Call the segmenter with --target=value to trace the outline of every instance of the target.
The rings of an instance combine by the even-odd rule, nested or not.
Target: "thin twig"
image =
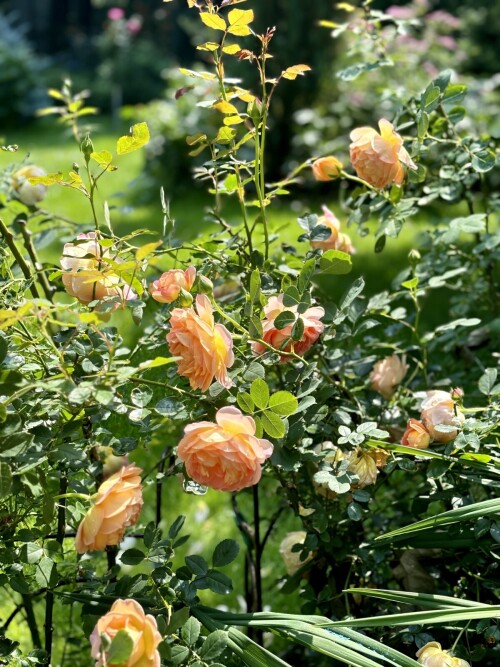
[[[17,247],[14,236],[4,223],[2,219],[0,219],[0,232],[4,238],[7,245],[11,251],[22,272],[27,280],[32,282],[30,286],[30,290],[34,298],[39,298],[39,294],[35,284],[34,283],[30,268]]]

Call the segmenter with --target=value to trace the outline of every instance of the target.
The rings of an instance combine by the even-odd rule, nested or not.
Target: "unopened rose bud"
[[[464,395],[464,390],[460,387],[456,387],[452,389],[451,394],[452,398],[456,401],[460,401],[463,399]]]
[[[258,122],[261,118],[263,105],[261,100],[256,97],[253,101],[248,103],[247,110],[248,115],[251,117],[254,122]]]
[[[408,254],[408,260],[410,265],[414,267],[415,266],[421,261],[421,256],[418,250],[414,249],[412,249]]]
[[[89,135],[87,135],[82,141],[80,145],[81,152],[84,156],[86,162],[88,163],[91,155],[94,151],[94,147]]]
[[[182,288],[181,288],[178,299],[180,307],[188,307],[192,305],[193,301],[193,296],[186,290]]]
[[[340,177],[343,166],[341,162],[334,156],[327,156],[316,160],[312,165],[312,169],[314,178],[319,181],[329,181],[334,180]]]
[[[206,294],[212,294],[213,290],[213,284],[211,280],[206,276],[202,275],[199,274],[199,284],[200,292]]]

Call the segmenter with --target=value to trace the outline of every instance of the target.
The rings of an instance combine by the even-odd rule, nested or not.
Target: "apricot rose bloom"
[[[47,174],[42,168],[32,165],[23,167],[15,172],[12,177],[12,183],[15,194],[20,201],[26,205],[31,206],[43,200],[48,189],[46,185],[40,184],[32,185],[29,180],[31,178],[41,177]]]
[[[286,352],[292,351],[292,344],[295,353],[301,356],[314,344],[324,330],[324,326],[321,320],[326,313],[322,307],[311,307],[298,316],[303,320],[304,329],[300,341],[292,341],[291,336],[294,322],[281,329],[277,329],[274,323],[279,314],[286,311],[297,314],[297,306],[284,307],[282,295],[271,297],[264,308],[263,333],[262,339],[271,346],[286,353],[280,357],[282,362],[288,359]],[[254,355],[262,355],[267,349],[262,343],[253,342],[251,347]]]
[[[224,325],[215,323],[211,303],[206,295],[202,294],[196,297],[196,312],[193,307],[185,308],[176,308],[171,312],[170,331],[166,337],[171,354],[180,358],[178,362],[178,374],[189,379],[190,384],[193,389],[199,389],[204,392],[208,389],[214,378],[226,388],[230,388],[233,384],[226,370],[234,364],[233,343],[231,335]]]
[[[306,538],[307,534],[305,531],[295,531],[287,534],[280,544],[279,551],[284,563],[288,575],[292,576],[313,558],[313,553],[309,552],[305,559],[301,561],[301,551],[292,551],[292,548],[297,544],[303,544]]]
[[[318,181],[329,181],[337,179],[339,177],[343,167],[342,163],[334,156],[325,156],[327,157],[320,158],[314,161],[312,165],[312,170],[314,178]]]
[[[406,356],[400,357],[394,354],[376,362],[371,372],[369,377],[371,384],[371,388],[381,394],[385,399],[389,399],[393,394],[395,389],[401,382],[404,378],[408,370],[408,366],[406,363]]]
[[[252,417],[243,415],[241,411],[234,407],[225,407],[218,410],[216,417],[216,423],[203,421],[191,424],[185,427],[184,436],[178,445],[177,454],[180,460],[184,462],[188,476],[201,485],[224,491],[237,491],[255,484],[261,479],[261,466],[273,451],[273,445],[267,440],[255,436],[256,426]]]
[[[145,613],[143,607],[133,599],[118,599],[113,604],[109,612],[99,619],[90,637],[92,657],[96,659],[95,667],[103,667],[102,652],[102,635],[111,641],[121,631],[125,631],[133,642],[133,648],[127,661],[114,666],[118,667],[160,667],[161,661],[157,648],[162,639],[161,635],[158,630],[156,619],[151,615]]]
[[[163,273],[159,279],[150,285],[150,291],[153,298],[160,303],[171,303],[177,299],[182,289],[188,292],[190,292],[196,278],[196,268],[190,265],[185,271],[178,269],[173,269]]]
[[[447,651],[443,650],[440,643],[432,641],[424,645],[416,654],[418,662],[425,667],[471,667],[469,662],[453,656]]]
[[[75,548],[78,553],[104,550],[106,546],[119,544],[123,537],[125,529],[137,522],[143,503],[141,481],[141,468],[131,464],[123,467],[100,485],[94,503],[80,524],[75,539]]]
[[[319,248],[325,251],[331,249],[336,249],[350,254],[354,254],[355,250],[350,238],[348,235],[340,231],[340,222],[332,211],[325,206],[322,206],[322,208],[324,215],[319,218],[317,224],[325,226],[329,228],[331,233],[327,239],[319,241],[311,241],[311,246],[314,248]]]
[[[405,172],[404,165],[412,169],[417,168],[403,145],[403,140],[389,121],[382,118],[379,122],[380,134],[371,127],[363,127],[353,130],[350,135],[351,142],[350,147],[350,156],[352,164],[358,176],[377,189],[382,189],[394,183],[399,186],[403,183]]]
[[[427,396],[421,404],[421,420],[433,440],[440,443],[447,443],[456,438],[459,428],[465,419],[464,415],[457,409],[454,401],[450,393],[442,390],[427,391]],[[456,427],[452,429],[441,429],[440,426],[451,427]]]
[[[80,243],[65,243],[60,263],[65,272],[62,276],[62,281],[67,292],[84,304],[107,297],[117,297],[124,301],[138,298],[136,292],[128,285],[122,286],[123,282],[120,277],[113,269],[107,260],[111,259],[119,264],[123,261],[119,258],[113,258],[109,247],[103,250],[99,244],[96,232],[78,234],[77,240]]]
[[[401,444],[410,447],[417,449],[427,449],[431,438],[429,433],[423,424],[418,419],[410,418],[407,423],[407,427],[402,437]]]

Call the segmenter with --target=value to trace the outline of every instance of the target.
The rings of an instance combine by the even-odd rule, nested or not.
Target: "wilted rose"
[[[351,133],[350,156],[352,164],[358,176],[376,188],[382,189],[394,183],[399,186],[403,183],[405,172],[404,165],[412,169],[417,169],[403,145],[403,140],[389,121],[383,119],[379,121],[380,134],[371,127],[363,127],[355,129]]]
[[[150,288],[150,293],[155,300],[161,303],[171,303],[179,297],[181,290],[190,292],[196,278],[196,268],[190,265],[185,271],[178,269],[173,269],[163,273],[159,279],[151,283]]]
[[[335,156],[328,156],[315,160],[312,164],[312,170],[314,178],[319,181],[329,181],[337,179],[340,175],[343,168],[342,164]]]
[[[171,354],[180,358],[178,362],[178,374],[188,378],[192,388],[207,391],[214,378],[226,388],[230,388],[233,383],[226,371],[234,364],[233,343],[231,335],[224,325],[215,323],[211,303],[206,295],[202,294],[196,297],[196,312],[193,307],[185,308],[176,308],[171,312],[170,330],[166,338]]]
[[[129,285],[124,285],[120,277],[108,262],[112,257],[110,248],[102,249],[95,232],[78,234],[77,240],[81,243],[65,243],[60,263],[62,267],[67,272],[62,275],[62,281],[68,294],[77,298],[82,304],[87,304],[95,300],[101,300],[107,297],[117,297],[122,300],[132,300],[138,298],[135,292]],[[122,263],[121,258],[112,258],[115,263]]]
[[[102,636],[111,642],[119,631],[125,631],[132,641],[133,647],[127,660],[118,664],[114,663],[115,667],[160,667],[161,661],[157,648],[162,639],[158,629],[156,619],[151,615],[146,615],[142,606],[133,599],[118,599],[113,604],[109,612],[99,619],[90,637],[91,649],[91,655],[96,661],[95,667],[101,667],[108,662],[103,662],[103,655]]]
[[[359,479],[353,486],[356,488],[362,488],[375,483],[378,475],[378,469],[375,455],[371,452],[366,452],[359,448],[358,448],[349,454],[349,462],[348,471],[355,473]]]
[[[407,423],[407,427],[402,437],[401,444],[410,447],[418,449],[424,449],[428,448],[431,438],[429,433],[423,424],[418,419],[410,418]]]
[[[424,645],[416,654],[418,662],[425,667],[470,667],[469,662],[451,655],[450,652],[443,650],[440,643],[433,641]]]
[[[243,415],[240,410],[234,407],[225,407],[218,410],[215,422],[197,422],[184,427],[184,436],[178,446],[177,455],[184,462],[188,475],[199,484],[223,491],[237,491],[255,484],[261,479],[261,466],[273,451],[273,445],[267,440],[255,436],[256,426],[252,417]]]
[[[287,534],[280,544],[279,552],[283,560],[288,575],[292,576],[298,571],[307,563],[312,560],[314,554],[309,552],[305,559],[301,561],[301,551],[292,551],[292,549],[295,545],[304,543],[307,535],[306,531],[294,531]]]
[[[318,218],[317,224],[328,227],[330,230],[330,236],[323,240],[315,240],[311,241],[311,246],[314,248],[319,248],[325,251],[331,249],[336,249],[353,255],[355,251],[350,238],[347,234],[340,232],[340,222],[332,211],[325,206],[322,206],[323,213],[324,215]]]
[[[369,377],[371,384],[371,388],[375,391],[379,392],[384,398],[389,399],[393,394],[395,389],[401,382],[404,378],[408,370],[408,366],[404,355],[400,358],[398,355],[394,354],[376,362],[371,372]]]
[[[291,351],[293,346],[294,352],[299,355],[303,355],[316,341],[324,330],[324,326],[320,319],[326,314],[322,307],[309,307],[305,312],[298,315],[303,324],[303,330],[300,340],[292,341],[291,336],[294,323],[290,323],[281,329],[276,328],[275,320],[282,312],[287,311],[296,315],[298,306],[285,307],[283,303],[283,295],[271,297],[264,308],[265,318],[263,322],[263,334],[262,339],[271,346],[285,353]],[[258,342],[252,342],[252,350],[255,355],[261,355],[267,350],[266,346]],[[287,354],[282,354],[281,361],[287,361]]]
[[[45,176],[46,172],[41,168],[36,166],[25,166],[15,172],[12,177],[12,182],[14,191],[18,199],[27,206],[32,206],[43,200],[48,189],[46,185],[40,184],[32,185],[28,179]]]
[[[427,391],[427,396],[421,404],[421,419],[423,424],[434,441],[441,443],[447,443],[456,438],[459,428],[465,419],[464,415],[458,410],[450,393],[442,390]],[[455,427],[452,429],[446,427]],[[441,426],[445,426],[442,430]]]
[[[85,553],[89,551],[99,551],[104,550],[106,546],[119,544],[127,527],[134,525],[137,521],[143,504],[141,478],[142,469],[132,464],[123,467],[100,485],[93,504],[79,525],[75,540],[75,548],[78,553]]]

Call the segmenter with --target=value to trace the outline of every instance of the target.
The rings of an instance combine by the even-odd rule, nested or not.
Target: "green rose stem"
[[[32,235],[27,226],[28,220],[22,217],[18,217],[17,221],[18,221],[23,239],[24,245],[29,255],[41,286],[47,299],[52,302],[55,289],[54,287],[50,285],[38,257],[32,241]]]
[[[2,219],[0,219],[0,232],[25,277],[29,281],[33,281],[33,277],[30,268],[16,245],[14,236],[6,226]],[[29,288],[34,298],[40,298],[37,288],[34,282],[32,282]]]
[[[47,587],[45,611],[45,649],[47,656],[47,664],[51,665],[51,660],[53,636],[53,618],[54,596],[54,592]],[[59,494],[54,498],[63,500],[58,504],[57,519],[57,527],[56,540],[62,548],[65,535],[65,516],[66,506],[65,499],[73,494],[66,494],[67,486],[67,477],[61,476],[59,487]]]

